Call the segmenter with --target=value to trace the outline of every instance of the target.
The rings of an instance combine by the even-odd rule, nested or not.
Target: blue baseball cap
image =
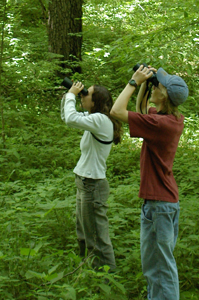
[[[158,80],[167,90],[169,98],[174,105],[177,106],[183,103],[184,103],[188,96],[189,92],[187,85],[184,80],[180,77],[176,75],[169,75],[163,68],[159,68],[156,75]]]

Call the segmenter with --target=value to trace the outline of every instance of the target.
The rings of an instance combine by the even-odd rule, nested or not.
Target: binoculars
[[[159,83],[158,79],[157,78],[156,73],[153,71],[152,70],[153,74],[147,81],[153,83],[151,84],[157,87]],[[133,68],[134,71],[138,71],[136,70],[141,66],[139,65],[143,65],[143,66],[148,68],[148,65],[146,63],[138,64],[140,63],[136,64]]]
[[[61,84],[61,85],[66,87],[66,88],[70,89],[73,83],[69,78],[65,77],[62,83]],[[82,93],[85,97],[88,93],[88,90],[85,88],[79,93]]]

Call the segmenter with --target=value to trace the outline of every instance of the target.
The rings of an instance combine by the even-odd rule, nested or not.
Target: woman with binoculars
[[[108,206],[107,201],[109,194],[109,185],[106,176],[106,161],[109,155],[113,141],[116,145],[121,139],[121,123],[110,116],[110,112],[113,102],[110,92],[105,87],[94,85],[90,87],[86,94],[81,92],[85,88],[81,82],[74,82],[70,88],[67,94],[65,94],[62,100],[62,118],[68,126],[84,130],[84,133],[80,142],[81,156],[74,170],[77,189],[76,202],[76,226],[77,238],[80,250],[80,256],[84,257],[86,252],[94,256],[92,260],[92,265],[96,270],[100,270],[104,264],[110,266],[110,271],[116,268],[114,252],[109,235],[109,227],[107,215],[106,215]],[[76,96],[80,93],[81,93],[81,103],[83,108],[86,112],[77,112],[75,107],[76,103]]]

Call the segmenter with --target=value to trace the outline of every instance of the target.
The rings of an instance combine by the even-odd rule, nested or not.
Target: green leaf
[[[108,296],[110,294],[111,288],[110,286],[103,284],[99,284],[99,286]]]
[[[38,253],[40,249],[43,245],[43,243],[41,241],[34,249],[36,253]]]
[[[188,18],[188,14],[185,10],[184,12],[184,17],[187,18]]]
[[[44,273],[39,273],[34,271],[28,270],[25,275],[26,278],[29,279],[36,277],[37,278],[41,279],[46,277],[46,274]]]
[[[52,283],[58,282],[57,281],[62,279],[64,275],[64,271],[59,273],[58,273],[56,277],[50,280],[51,284]]]
[[[126,291],[123,285],[115,280],[115,279],[110,276],[107,278],[121,291],[124,295],[126,292]]]
[[[53,273],[58,267],[59,266],[62,264],[60,263],[56,265],[49,270],[48,271],[49,274]]]
[[[5,255],[4,255],[0,250],[0,260],[5,258],[7,256]]]
[[[26,248],[20,248],[20,254],[26,256],[35,256],[36,255],[36,251],[34,249]]]
[[[72,287],[67,287],[68,291],[67,293],[62,293],[61,295],[64,299],[68,300],[66,299],[76,300],[76,292],[74,288]]]

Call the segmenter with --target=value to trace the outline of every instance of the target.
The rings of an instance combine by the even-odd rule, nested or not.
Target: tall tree
[[[82,33],[82,8],[83,0],[51,0],[49,3],[49,20],[48,24],[49,30],[49,40],[50,52],[58,54],[63,55],[62,66],[64,68],[69,68],[73,72],[81,72],[81,68],[79,62],[81,59]]]

